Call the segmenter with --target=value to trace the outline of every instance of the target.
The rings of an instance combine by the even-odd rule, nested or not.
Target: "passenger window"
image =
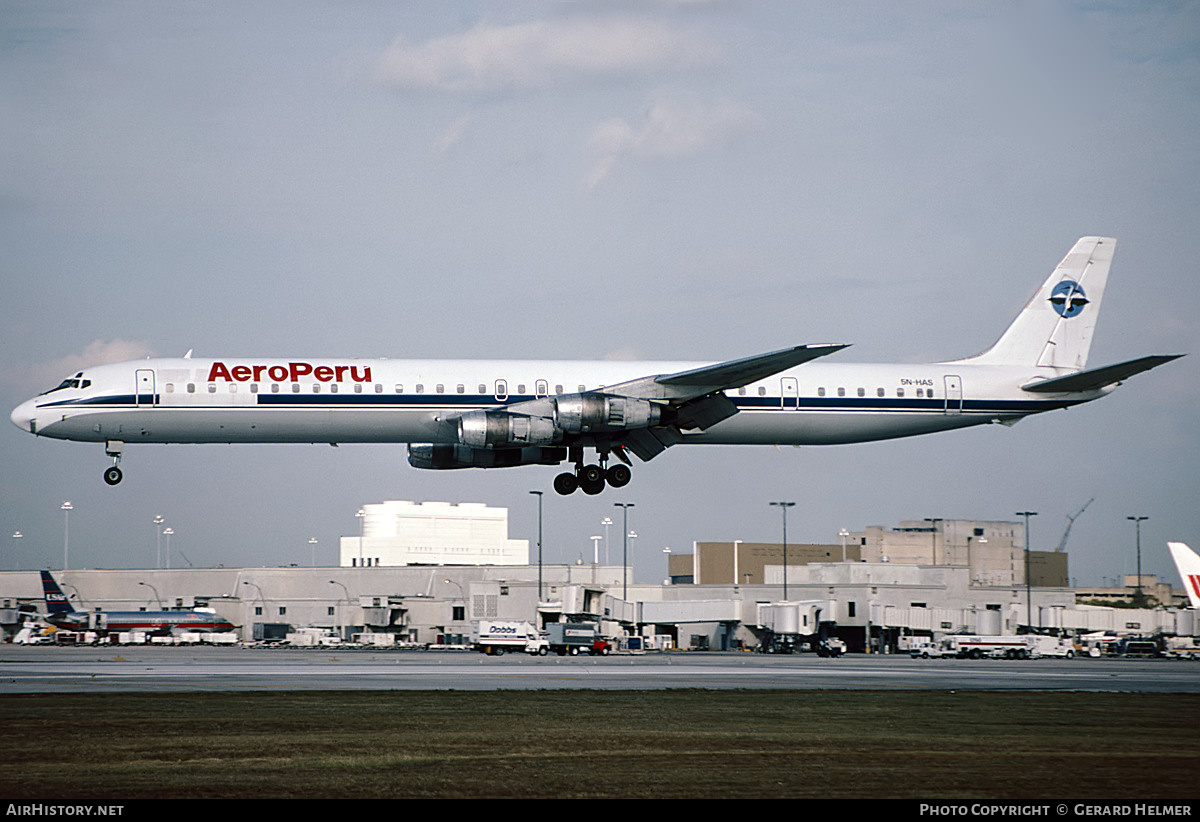
[[[216,386],[213,382],[208,385],[208,392],[211,393],[216,393]]]
[[[394,389],[396,394],[402,394],[403,392],[403,384],[396,384]]]
[[[293,383],[291,387],[292,393],[300,393],[301,386],[297,383]]]
[[[232,393],[237,393],[237,387],[238,389],[237,383],[229,383],[229,393],[234,394]]]
[[[330,393],[337,393],[338,391],[338,384],[334,383],[330,385]]]
[[[274,384],[274,382],[271,386],[271,393],[279,393],[280,389],[280,388],[279,384]]]
[[[877,396],[881,398],[885,397],[885,393],[886,393],[884,388],[880,387],[881,388],[877,388]]]
[[[517,389],[517,394],[522,395],[525,393],[525,384],[518,384]]]
[[[865,388],[861,387],[860,386],[857,390],[857,395],[860,397],[865,397]]]
[[[560,384],[556,384],[555,387],[555,394],[560,396],[563,392],[563,386]]]
[[[417,384],[415,388],[415,392],[418,394],[422,394],[424,389],[423,388],[423,384]]]
[[[173,393],[174,391],[174,385],[171,383],[167,383],[166,386],[166,393]]]
[[[825,397],[826,395],[826,389],[823,387],[819,387],[817,391],[818,397]]]
[[[440,394],[444,393],[444,384],[436,384],[435,388],[436,394]]]
[[[898,388],[897,391],[897,397],[901,397],[901,398],[905,396],[905,393],[903,388]]]
[[[766,394],[766,388],[765,386],[761,386],[758,388],[758,392],[759,396],[765,396]]]
[[[844,397],[845,395],[845,391],[844,387],[839,387],[837,390],[837,396],[840,397]]]
[[[320,393],[320,384],[318,383],[314,383],[312,387],[313,389],[313,394]]]
[[[486,385],[481,383],[478,387],[478,394],[482,395],[487,393]]]
[[[383,388],[382,384],[376,384],[375,383],[374,388],[375,393],[379,394],[383,393]]]
[[[581,383],[578,387],[578,392],[581,393],[585,392],[585,386]]]
[[[253,382],[250,386],[250,391],[252,394],[256,394],[259,392],[260,388],[259,384]]]
[[[362,393],[362,385],[357,383],[354,386],[354,392],[360,394]]]
[[[464,394],[465,392],[465,386],[462,384],[458,384],[456,387],[456,392],[459,394]]]
[[[738,392],[739,396],[745,396],[746,394],[746,388],[747,387],[743,386],[738,389]]]

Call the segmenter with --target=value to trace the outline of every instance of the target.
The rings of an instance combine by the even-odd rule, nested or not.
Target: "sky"
[[[837,544],[839,530],[932,517],[1005,521],[1032,509],[1031,548],[1052,549],[1073,514],[1094,497],[1069,536],[1070,574],[1079,584],[1103,584],[1135,569],[1135,514],[1142,522],[1142,569],[1179,583],[1165,541],[1200,543],[1200,343],[1196,240],[1200,205],[1200,5],[1184,2],[550,2],[7,2],[0,12],[0,402],[7,411],[88,364],[156,356],[470,358],[724,360],[806,343],[852,343],[828,362],[933,362],[987,349],[1080,235],[1116,236],[1119,244],[1089,365],[1191,351],[1095,403],[1022,421],[890,442],[805,448],[677,447],[636,468],[626,489],[560,498],[550,489],[555,467],[437,472],[408,467],[404,446],[133,446],[124,453],[122,485],[105,486],[103,445],[40,440],[6,423],[0,431],[0,568],[61,568],[67,541],[70,567],[154,567],[157,515],[172,529],[173,566],[309,564],[334,564],[339,536],[356,534],[361,504],[393,499],[481,502],[510,509],[510,537],[537,540],[537,490],[544,490],[545,561],[586,560],[607,516],[614,561],[620,553],[620,502],[628,502],[635,580],[654,583],[666,576],[665,548],[688,553],[694,541],[779,541],[782,521],[769,501],[789,500],[788,541]]]

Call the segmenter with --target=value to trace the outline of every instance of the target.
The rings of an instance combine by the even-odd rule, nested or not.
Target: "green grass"
[[[0,697],[0,795],[7,798],[272,797],[714,797],[883,797],[925,799],[1195,799],[1200,747],[1194,730],[1200,696],[1175,694],[759,691],[673,691],[331,692],[156,694],[13,695]]]

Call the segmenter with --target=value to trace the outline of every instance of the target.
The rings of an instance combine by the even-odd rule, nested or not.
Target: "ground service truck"
[[[521,651],[534,655],[546,655],[549,649],[549,642],[541,636],[533,625],[525,621],[511,621],[481,620],[472,624],[472,644],[476,650],[491,655],[501,655],[508,651]]]
[[[559,622],[561,623],[549,623],[546,627],[551,651],[561,655],[577,655],[585,652],[591,655],[607,655],[610,651],[610,645],[599,633],[595,625],[588,623]]]

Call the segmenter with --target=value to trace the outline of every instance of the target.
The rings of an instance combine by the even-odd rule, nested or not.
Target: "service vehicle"
[[[546,625],[549,644],[549,650],[561,656],[568,655],[577,655],[585,652],[591,655],[609,655],[611,648],[609,642],[600,634],[596,625],[589,623],[558,622]]]
[[[546,655],[551,645],[530,622],[523,621],[480,620],[472,624],[472,644],[475,649],[489,655],[503,655],[506,651],[523,652],[533,655]]]
[[[923,642],[911,647],[909,653],[912,658],[930,659],[931,658],[950,658],[958,656],[958,652],[939,643],[929,642]]]

